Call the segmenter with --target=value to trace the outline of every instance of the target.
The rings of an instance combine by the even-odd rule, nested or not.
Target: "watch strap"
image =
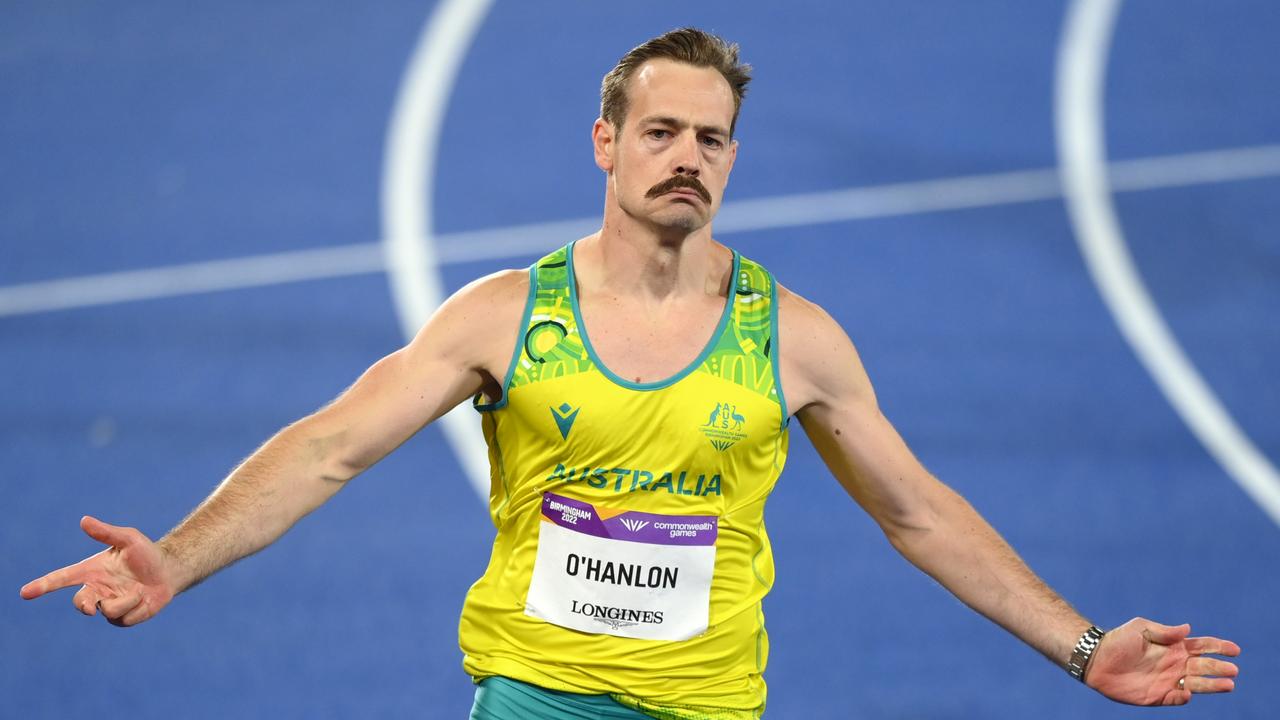
[[[1081,636],[1076,644],[1070,657],[1065,666],[1068,673],[1073,677],[1083,683],[1085,671],[1094,653],[1106,633],[1096,626],[1091,625]]]

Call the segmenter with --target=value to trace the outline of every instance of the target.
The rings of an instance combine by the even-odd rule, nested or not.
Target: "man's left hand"
[[[1141,618],[1136,618],[1107,633],[1096,650],[1085,675],[1086,684],[1114,701],[1136,705],[1183,705],[1190,701],[1193,694],[1232,692],[1239,669],[1234,663],[1205,656],[1209,655],[1238,656],[1241,648],[1234,642],[1212,637],[1189,637],[1190,625],[1167,626]]]

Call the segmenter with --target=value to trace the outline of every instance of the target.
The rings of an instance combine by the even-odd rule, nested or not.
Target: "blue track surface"
[[[472,696],[455,639],[463,592],[484,569],[492,528],[441,432],[430,427],[259,556],[222,572],[145,625],[125,632],[69,608],[70,591],[30,604],[16,597],[21,583],[96,550],[75,526],[82,513],[161,535],[263,438],[337,394],[371,363],[403,342],[385,273],[0,317],[0,490],[0,588],[0,715],[7,717],[464,717]],[[1270,718],[1280,662],[1280,530],[1199,444],[1134,357],[1087,273],[1060,197],[1029,202],[721,235],[838,318],[857,343],[887,413],[929,468],[968,497],[1048,581],[1098,624],[1114,625],[1140,614],[1238,640],[1245,648],[1235,696],[1198,699],[1180,718]],[[0,14],[0,289],[50,279],[377,241],[385,132],[404,68],[431,9],[429,3],[288,2],[6,4]],[[466,58],[450,101],[435,176],[435,231],[449,233],[598,215],[603,190],[587,144],[601,75],[633,44],[677,25],[696,24],[738,41],[757,72],[739,126],[741,144],[730,200],[1054,167],[1054,65],[1066,4],[1016,2],[680,3],[630,4],[495,2]],[[960,604],[900,559],[826,472],[797,426],[791,461],[768,510],[780,573],[766,605],[773,649],[768,672],[771,718],[1129,718],[1141,713],[1103,701]],[[1273,464],[1280,462],[1280,177],[1118,193],[1115,205],[1137,266],[1176,337],[1236,421]],[[1107,151],[1117,160],[1280,143],[1280,4],[1128,0],[1118,18],[1107,80]],[[528,264],[533,254],[444,267],[448,288],[498,268]]]

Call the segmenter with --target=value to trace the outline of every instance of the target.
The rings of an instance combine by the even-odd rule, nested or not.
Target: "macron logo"
[[[621,519],[621,521],[624,526],[633,533],[638,532],[650,524],[649,521],[641,521],[625,518]]]
[[[562,403],[558,408],[554,407],[550,408],[552,414],[563,440],[566,440],[569,433],[579,412],[580,408],[575,408],[566,403]]]

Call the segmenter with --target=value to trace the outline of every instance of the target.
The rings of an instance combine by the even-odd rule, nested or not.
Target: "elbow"
[[[915,549],[928,542],[930,538],[935,536],[938,525],[938,516],[934,512],[923,510],[915,512],[895,514],[879,520],[879,524],[888,541],[897,551],[905,556],[911,557]]]
[[[373,464],[354,447],[348,431],[326,428],[316,416],[311,416],[294,424],[289,430],[296,434],[296,445],[307,463],[312,469],[311,474],[327,482],[344,483],[362,472]]]
[[[976,514],[965,499],[953,490],[941,483],[934,483],[928,492],[909,508],[902,508],[897,512],[887,514],[880,524],[890,543],[901,553],[910,559],[935,550],[939,543],[953,543],[959,536],[956,532],[971,524],[968,520]]]
[[[913,497],[909,503],[897,504],[878,514],[876,519],[886,537],[895,549],[907,557],[911,557],[944,533],[951,492],[939,483],[933,486],[942,492],[926,492]]]
[[[372,465],[358,463],[354,461],[338,460],[325,465],[319,476],[326,481],[341,484],[345,483],[361,473]]]
[[[347,482],[371,467],[377,462],[378,458],[370,453],[362,453],[357,449],[345,444],[338,444],[337,448],[329,448],[321,462],[321,476],[327,481],[343,483]],[[340,437],[333,440],[340,443]]]

